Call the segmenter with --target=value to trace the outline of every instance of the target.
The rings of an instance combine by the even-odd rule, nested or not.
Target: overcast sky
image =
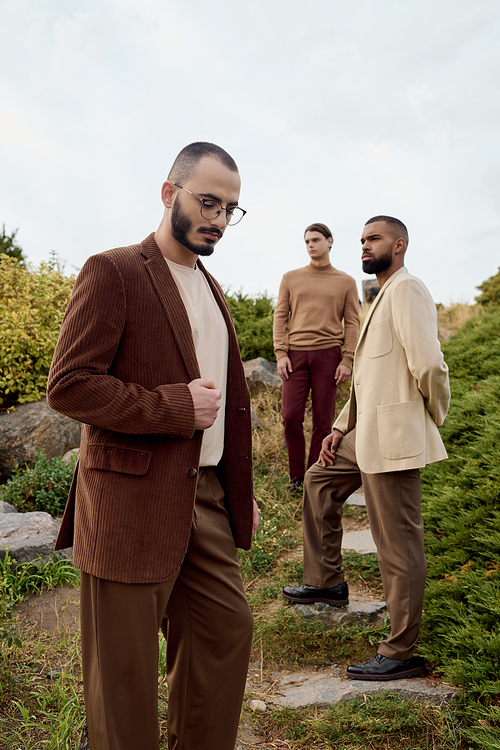
[[[38,264],[55,251],[66,263],[66,273],[75,272],[91,254],[139,241],[157,228],[162,214],[160,188],[178,151],[189,142],[206,139],[225,147],[238,163],[242,179],[240,203],[249,213],[237,227],[229,228],[206,265],[224,286],[250,294],[266,292],[276,297],[283,272],[309,263],[302,236],[306,225],[320,220],[334,233],[332,264],[362,281],[359,238],[365,221],[375,214],[395,215],[406,223],[411,237],[406,266],[426,283],[437,303],[472,302],[478,284],[496,273],[500,264],[500,104],[500,3],[496,0],[352,0],[252,0],[205,2],[198,0],[0,0],[0,221],[9,233],[19,227],[17,238],[29,260]]]

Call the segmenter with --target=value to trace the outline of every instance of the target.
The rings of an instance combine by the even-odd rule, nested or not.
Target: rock
[[[380,287],[376,278],[374,279],[372,278],[363,280],[362,284],[363,292],[363,303],[370,304],[376,297],[380,291]]]
[[[376,681],[346,680],[335,676],[323,674],[303,674],[299,673],[282,678],[280,685],[281,696],[276,701],[281,705],[296,708],[304,708],[312,705],[322,709],[337,704],[341,701],[353,700],[360,695],[389,690],[408,700],[419,700],[423,702],[438,705],[453,698],[457,691],[455,687],[445,684],[431,685],[429,680],[425,677],[404,679],[393,681]]]
[[[5,513],[18,513],[17,509],[9,503],[4,501],[0,501],[0,514]]]
[[[251,710],[255,712],[264,713],[267,711],[267,707],[265,703],[263,701],[259,700],[251,700],[249,705]]]
[[[350,604],[345,607],[336,607],[323,602],[318,602],[310,604],[293,604],[294,610],[297,615],[309,620],[320,620],[326,627],[330,627],[373,624],[383,624],[386,606],[385,602],[364,597],[356,597],[350,596]]]
[[[351,495],[345,502],[349,505],[353,505],[366,507],[365,497],[360,488],[360,489]]]
[[[78,458],[79,453],[81,448],[77,447],[67,451],[63,456],[62,458],[62,462],[66,464],[70,464],[75,460],[74,457]]]
[[[342,541],[342,549],[352,550],[362,554],[367,554],[376,553],[377,551],[370,529],[368,528],[355,531],[344,530]]]
[[[261,423],[253,407],[251,407],[251,424],[252,428],[256,429],[261,428]]]
[[[21,405],[11,412],[0,413],[0,481],[4,481],[12,475],[16,465],[34,465],[36,451],[44,451],[45,455],[50,458],[62,455],[70,449],[78,446],[80,442],[81,423],[77,421],[53,411],[44,399],[39,402]]]
[[[3,556],[8,548],[11,557],[18,563],[28,562],[34,560],[39,556],[46,562],[52,557],[59,557],[70,558],[72,551],[72,547],[55,553],[53,549],[61,521],[53,518],[50,514],[38,511],[24,513],[10,512],[0,514],[0,555]]]
[[[261,357],[259,357],[243,363],[246,380],[252,396],[263,389],[281,389],[282,383],[281,379],[277,374],[277,363],[272,363]]]

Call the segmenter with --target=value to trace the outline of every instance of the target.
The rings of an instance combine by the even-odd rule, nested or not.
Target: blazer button
[[[194,478],[197,474],[197,469],[193,468],[190,468],[188,471],[188,475],[190,478]]]

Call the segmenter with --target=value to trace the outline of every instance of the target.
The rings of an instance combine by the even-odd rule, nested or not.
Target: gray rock
[[[56,553],[53,549],[61,521],[53,518],[50,514],[38,511],[23,513],[0,513],[0,553],[1,557],[9,548],[10,555],[18,563],[30,562],[39,556],[46,562],[52,557],[59,557],[70,558],[72,551],[71,547]]]
[[[70,464],[75,460],[77,459],[80,451],[79,447],[67,451],[63,456],[62,458],[62,462],[66,464]]]
[[[327,627],[345,626],[371,624],[382,624],[386,607],[385,602],[378,600],[374,600],[363,597],[357,597],[349,596],[350,604],[345,607],[337,607],[321,602],[310,604],[294,604],[293,607],[296,614],[308,620],[319,620]]]
[[[366,504],[364,495],[359,489],[349,497],[346,501],[347,505],[352,505],[366,507]]]
[[[282,382],[277,373],[277,363],[272,363],[261,357],[259,357],[243,363],[246,380],[251,393],[254,394],[263,388],[281,390]]]
[[[257,429],[262,427],[261,423],[253,407],[251,407],[251,424],[252,428]]]
[[[44,399],[35,403],[20,405],[13,411],[0,414],[0,480],[4,481],[12,475],[16,465],[34,465],[36,451],[44,451],[46,456],[50,458],[62,455],[70,449],[78,446],[80,442],[81,423],[77,421],[53,411]]]
[[[17,509],[9,503],[4,501],[0,501],[0,514],[5,513],[18,513]]]
[[[361,554],[365,554],[376,553],[377,551],[370,529],[368,528],[355,531],[344,530],[342,541],[342,549],[346,549],[355,551]]]
[[[453,698],[457,691],[455,687],[444,684],[433,685],[426,677],[403,679],[389,682],[348,680],[333,675],[300,673],[283,677],[280,683],[280,690],[282,694],[277,701],[280,705],[296,708],[304,708],[310,706],[315,706],[319,708],[326,708],[342,701],[351,701],[360,695],[389,690],[397,694],[402,698],[408,700],[419,700],[423,702],[438,705]]]

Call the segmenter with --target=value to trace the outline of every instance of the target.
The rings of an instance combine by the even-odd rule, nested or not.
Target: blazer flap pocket
[[[422,421],[422,409],[420,404],[414,401],[404,402],[377,406],[378,436],[380,453],[386,458],[392,460],[399,460],[418,456],[424,451],[425,445],[424,427]]]
[[[393,337],[390,320],[386,318],[375,322],[370,322],[366,334],[366,341],[365,346],[368,357],[373,358],[377,358],[389,354],[393,347]]]
[[[151,453],[143,451],[115,446],[98,444],[88,445],[86,464],[87,468],[136,475],[145,475],[149,469],[151,458]]]

